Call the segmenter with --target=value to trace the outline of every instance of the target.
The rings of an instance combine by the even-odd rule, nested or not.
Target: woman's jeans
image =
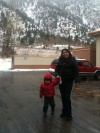
[[[72,112],[71,99],[70,97],[72,89],[73,84],[73,80],[63,79],[62,80],[62,84],[59,85],[61,95],[62,103],[62,114],[63,114],[69,117],[72,117]]]

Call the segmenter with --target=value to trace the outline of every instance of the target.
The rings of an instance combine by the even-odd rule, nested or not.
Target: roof
[[[95,37],[100,36],[100,28],[96,30],[89,33],[88,34],[88,35],[93,36]]]

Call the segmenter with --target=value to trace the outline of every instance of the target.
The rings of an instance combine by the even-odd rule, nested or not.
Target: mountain
[[[63,1],[59,0],[20,0],[13,1],[6,0],[7,3],[10,7],[15,7],[13,8],[11,9],[14,11],[16,7],[16,13],[20,16],[23,21],[25,25],[24,29],[21,29],[19,36],[23,35],[23,39],[21,39],[22,43],[26,39],[27,42],[27,37],[25,36],[28,36],[28,40],[30,40],[30,44],[37,40],[43,41],[43,43],[48,43],[46,42],[53,43],[66,43],[64,42],[70,43],[74,45],[88,45],[95,44],[95,39],[88,36],[87,37],[87,33],[93,30],[100,28],[100,0],[87,0],[89,1],[83,0],[67,0]]]

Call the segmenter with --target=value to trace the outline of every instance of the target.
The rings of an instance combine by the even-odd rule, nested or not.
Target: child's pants
[[[51,106],[51,111],[54,112],[55,106],[55,104],[54,97],[44,97],[44,101],[43,112],[46,113],[47,113],[49,105]]]

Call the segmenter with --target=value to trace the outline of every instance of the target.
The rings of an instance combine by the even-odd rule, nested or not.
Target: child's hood
[[[52,81],[52,75],[50,73],[46,73],[44,76],[44,79],[51,79]]]

